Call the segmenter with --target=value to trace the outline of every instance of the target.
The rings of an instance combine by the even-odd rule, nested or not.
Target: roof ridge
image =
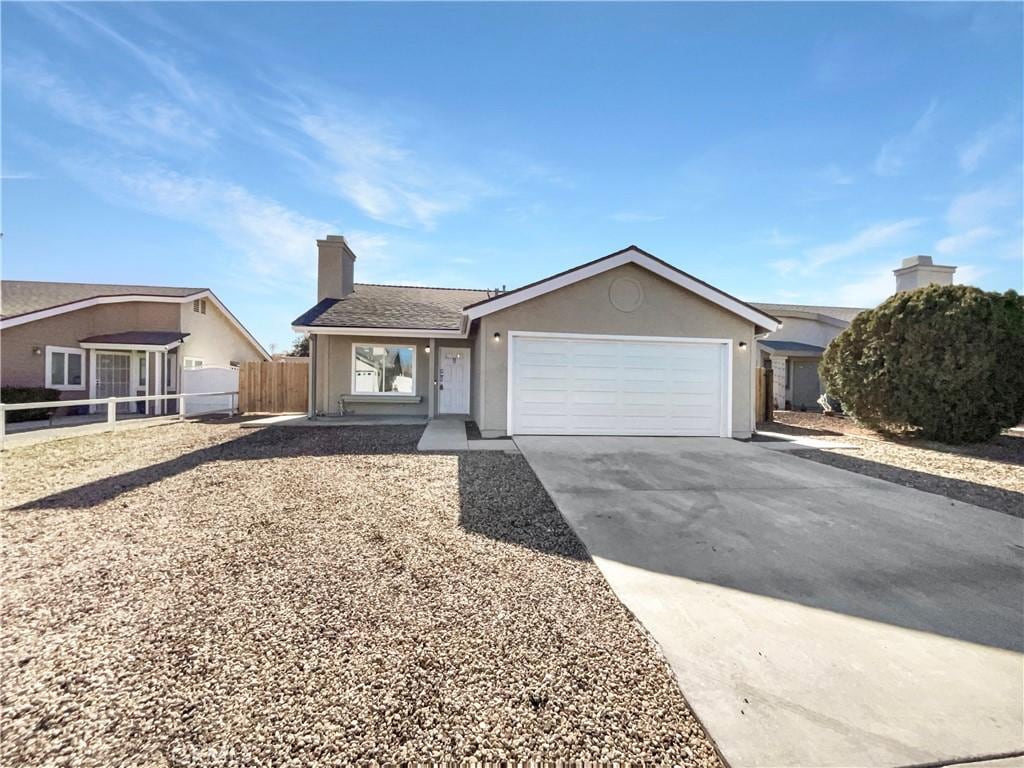
[[[461,288],[438,286],[429,286],[401,284],[374,283],[362,282],[356,282],[352,284],[356,286],[361,285],[378,287],[411,288],[415,289],[438,290],[460,291],[475,292],[487,292],[492,291],[495,289],[477,288]]]
[[[842,305],[811,304],[792,302],[766,301],[753,300],[748,303],[755,304],[763,304],[779,306],[794,306],[815,307],[837,309],[864,310],[868,308]]]
[[[100,288],[105,287],[138,288],[149,288],[179,290],[198,291],[211,290],[206,287],[189,286],[179,285],[128,283],[85,282],[75,281],[51,281],[37,280],[3,279],[0,283],[27,283],[41,285],[91,286]]]

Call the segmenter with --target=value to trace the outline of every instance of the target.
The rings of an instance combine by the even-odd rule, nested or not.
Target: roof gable
[[[633,245],[620,251],[511,291],[467,305],[463,310],[471,320],[496,312],[630,263],[647,270],[768,331],[775,331],[781,325],[776,318],[686,273]]]

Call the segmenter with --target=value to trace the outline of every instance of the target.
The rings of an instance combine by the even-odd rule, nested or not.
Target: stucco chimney
[[[903,259],[902,266],[894,271],[896,279],[896,292],[908,291],[934,284],[941,285],[950,285],[953,281],[953,275],[956,270],[955,266],[948,266],[934,265],[931,257],[926,255],[918,255]]]
[[[353,291],[355,254],[349,247],[344,237],[339,235],[329,235],[324,239],[317,241],[318,251],[318,278],[317,282],[318,292],[318,302],[326,298],[343,298]]]

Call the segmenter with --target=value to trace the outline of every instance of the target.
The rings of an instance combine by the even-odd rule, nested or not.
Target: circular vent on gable
[[[623,312],[632,312],[642,305],[644,298],[643,289],[639,282],[632,278],[626,277],[619,277],[612,282],[609,289],[609,297],[612,304],[615,308]]]

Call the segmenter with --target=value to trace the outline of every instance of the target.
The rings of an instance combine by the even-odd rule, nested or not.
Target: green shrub
[[[1019,424],[1024,416],[1024,299],[1013,290],[1002,294],[959,285],[927,287],[894,295],[877,308],[860,313],[846,330],[833,340],[823,356],[819,372],[828,392],[840,400],[845,410],[865,425],[888,432],[904,431],[947,443],[981,442],[996,436],[1001,429]]]
[[[40,387],[1,387],[0,392],[0,402],[7,404],[39,402],[50,402],[59,400],[61,393],[57,390]],[[56,409],[32,409],[7,412],[7,421],[11,423],[42,419],[47,419]]]

